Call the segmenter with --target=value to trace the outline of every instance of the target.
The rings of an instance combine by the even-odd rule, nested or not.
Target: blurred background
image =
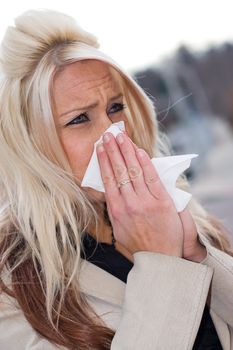
[[[100,44],[100,49],[116,60],[119,64],[130,72],[154,102],[161,129],[168,134],[174,154],[198,153],[199,157],[192,161],[192,165],[187,174],[191,183],[192,193],[197,197],[207,210],[218,217],[233,236],[233,28],[232,24],[233,2],[225,0],[220,1],[200,0],[193,1],[183,0],[161,0],[133,0],[123,1],[101,0],[69,1],[61,2],[49,0],[23,0],[17,2],[9,0],[1,6],[0,39],[2,39],[7,26],[13,24],[14,18],[29,9],[46,8],[64,12],[74,17],[83,28],[97,36]]]

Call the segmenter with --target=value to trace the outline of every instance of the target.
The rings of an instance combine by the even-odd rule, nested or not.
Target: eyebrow
[[[94,103],[86,106],[78,107],[80,108],[75,108],[71,110],[65,112],[59,115],[61,116],[58,117],[61,117],[69,113],[80,110],[89,110],[95,108],[98,104],[98,102],[96,102]],[[122,95],[124,94],[120,93],[110,98],[110,102],[117,99],[124,96]]]

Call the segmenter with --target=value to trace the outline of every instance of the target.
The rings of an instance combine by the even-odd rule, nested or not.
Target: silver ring
[[[124,185],[131,182],[131,180],[130,179],[127,179],[123,180],[119,182],[118,183],[118,188],[119,188]]]

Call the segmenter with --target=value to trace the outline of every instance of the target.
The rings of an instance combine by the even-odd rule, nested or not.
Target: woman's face
[[[55,74],[52,93],[53,97],[53,110],[55,122],[58,134],[76,179],[81,182],[94,149],[94,144],[105,130],[112,124],[121,120],[125,121],[126,130],[129,132],[123,102],[123,96],[118,81],[113,76],[107,64],[97,60],[83,60],[66,66]],[[94,199],[104,201],[104,194],[89,188],[84,188]]]

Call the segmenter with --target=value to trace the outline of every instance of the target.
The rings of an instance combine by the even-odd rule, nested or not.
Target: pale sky
[[[148,64],[157,62],[167,55],[181,44],[186,44],[196,49],[202,49],[209,45],[229,40],[233,42],[233,0],[197,0],[193,1],[185,0],[137,0],[73,0],[55,0],[23,0],[17,1],[5,0],[0,7],[0,41],[3,36],[7,26],[13,24],[13,19],[26,10],[42,8],[54,9],[72,15],[84,29],[91,32],[98,37],[100,44],[100,49],[117,61],[120,65],[129,70],[140,68]]]

